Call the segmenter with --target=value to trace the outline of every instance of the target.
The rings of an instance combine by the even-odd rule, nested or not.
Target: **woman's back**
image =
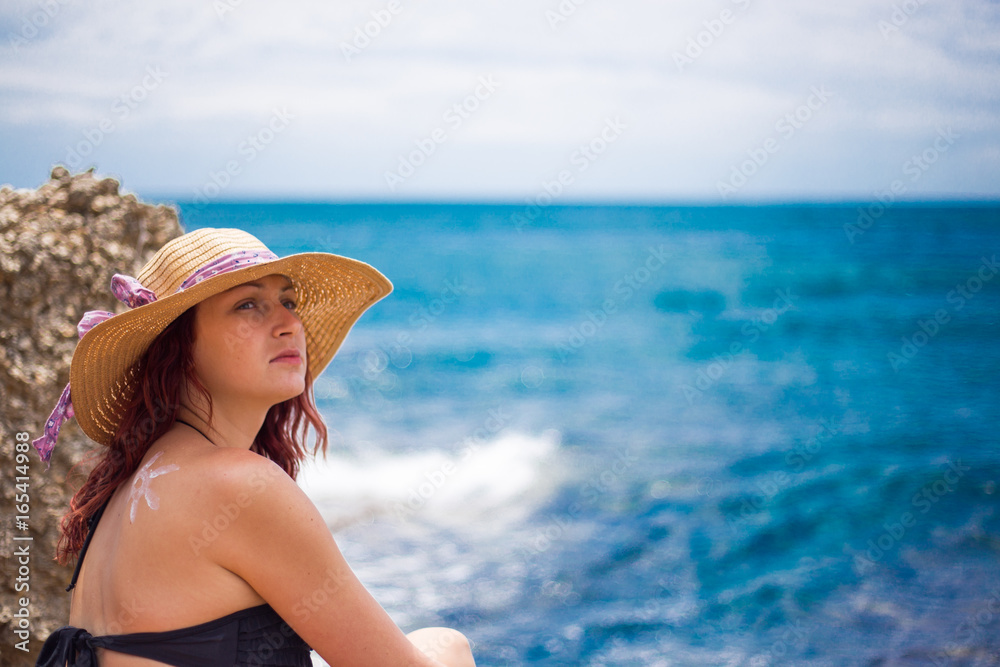
[[[219,478],[225,474],[225,461],[241,455],[256,457],[253,453],[216,448],[186,426],[179,424],[153,445],[129,483],[121,485],[113,495],[92,538],[73,593],[70,622],[96,635],[166,630],[200,623],[265,602],[241,579],[208,559],[205,546],[218,539],[231,520],[222,513],[227,504]]]
[[[152,446],[135,475],[112,495],[94,531],[73,590],[70,624],[97,636],[174,631],[216,621],[266,604],[264,600],[241,578],[212,560],[212,545],[219,542],[245,506],[255,500],[249,492],[241,497],[227,495],[226,477],[239,470],[255,469],[249,486],[260,488],[269,476],[286,474],[261,457],[250,452],[216,447],[180,423]],[[232,620],[259,631],[281,619],[268,607]],[[158,664],[116,652],[100,651],[104,666]],[[288,637],[290,630],[274,627],[270,631]]]

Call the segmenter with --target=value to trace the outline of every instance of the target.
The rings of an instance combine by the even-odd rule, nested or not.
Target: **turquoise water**
[[[999,380],[1000,284],[1000,207],[901,205],[862,216],[857,206],[663,207],[547,207],[455,205],[180,204],[185,227],[238,226],[255,234],[280,255],[317,249],[361,259],[385,272],[396,290],[364,316],[315,388],[335,444],[327,462],[308,467],[301,480],[336,532],[337,542],[362,580],[403,629],[439,624],[457,626],[474,641],[479,665],[693,665],[1000,664]]]

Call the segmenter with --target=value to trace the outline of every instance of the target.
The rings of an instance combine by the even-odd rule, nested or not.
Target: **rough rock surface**
[[[174,208],[143,204],[132,194],[120,194],[117,180],[95,178],[91,171],[71,176],[65,168],[56,165],[49,181],[34,191],[0,188],[0,406],[0,517],[0,665],[33,665],[42,643],[51,631],[68,622],[69,594],[64,591],[73,570],[54,561],[60,521],[73,491],[82,484],[84,465],[70,470],[97,447],[72,420],[65,422],[48,471],[32,447],[28,453],[28,529],[22,529],[16,524],[15,498],[17,469],[15,444],[18,432],[26,432],[30,441],[40,436],[49,414],[69,380],[70,363],[78,338],[76,326],[86,310],[100,309],[118,313],[128,310],[110,292],[110,279],[116,272],[134,276],[161,245],[183,233]],[[16,650],[19,598],[29,598],[30,619],[29,653]],[[17,549],[29,549],[28,577],[20,576]]]

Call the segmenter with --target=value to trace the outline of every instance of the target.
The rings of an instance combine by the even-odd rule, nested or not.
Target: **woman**
[[[295,483],[309,425],[317,431],[315,450],[326,450],[326,429],[312,401],[311,387],[362,312],[393,289],[387,279],[367,264],[326,253],[304,253],[279,259],[253,236],[240,230],[201,229],[169,242],[133,277],[115,275],[111,290],[132,309],[119,315],[93,310],[82,319],[68,385],[35,446],[47,462],[62,422],[73,415],[88,436],[106,447],[64,518],[59,558],[64,563],[76,555],[69,625],[56,631],[44,644],[38,665],[99,665],[103,667],[159,665],[310,665],[310,647],[332,665],[466,666],[475,664],[465,636],[449,628],[427,628],[404,635],[352,573],[319,512]]]

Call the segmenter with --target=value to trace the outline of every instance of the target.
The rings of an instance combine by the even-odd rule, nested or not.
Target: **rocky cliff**
[[[17,442],[39,438],[48,415],[69,380],[70,363],[78,339],[76,325],[86,310],[102,309],[118,313],[128,309],[110,293],[110,279],[115,272],[134,276],[160,246],[183,233],[174,208],[143,204],[132,194],[121,194],[117,180],[97,177],[90,171],[71,176],[63,166],[53,168],[50,180],[36,190],[0,189],[0,403],[0,517],[0,666],[33,665],[45,636],[68,620],[69,594],[65,592],[73,569],[54,562],[60,522],[72,492],[82,484],[85,465],[74,469],[96,445],[87,438],[72,419],[65,423],[48,470],[30,444],[26,460],[17,458]],[[28,638],[28,653],[17,649],[23,636]],[[26,623],[30,632],[18,636],[17,630]]]

